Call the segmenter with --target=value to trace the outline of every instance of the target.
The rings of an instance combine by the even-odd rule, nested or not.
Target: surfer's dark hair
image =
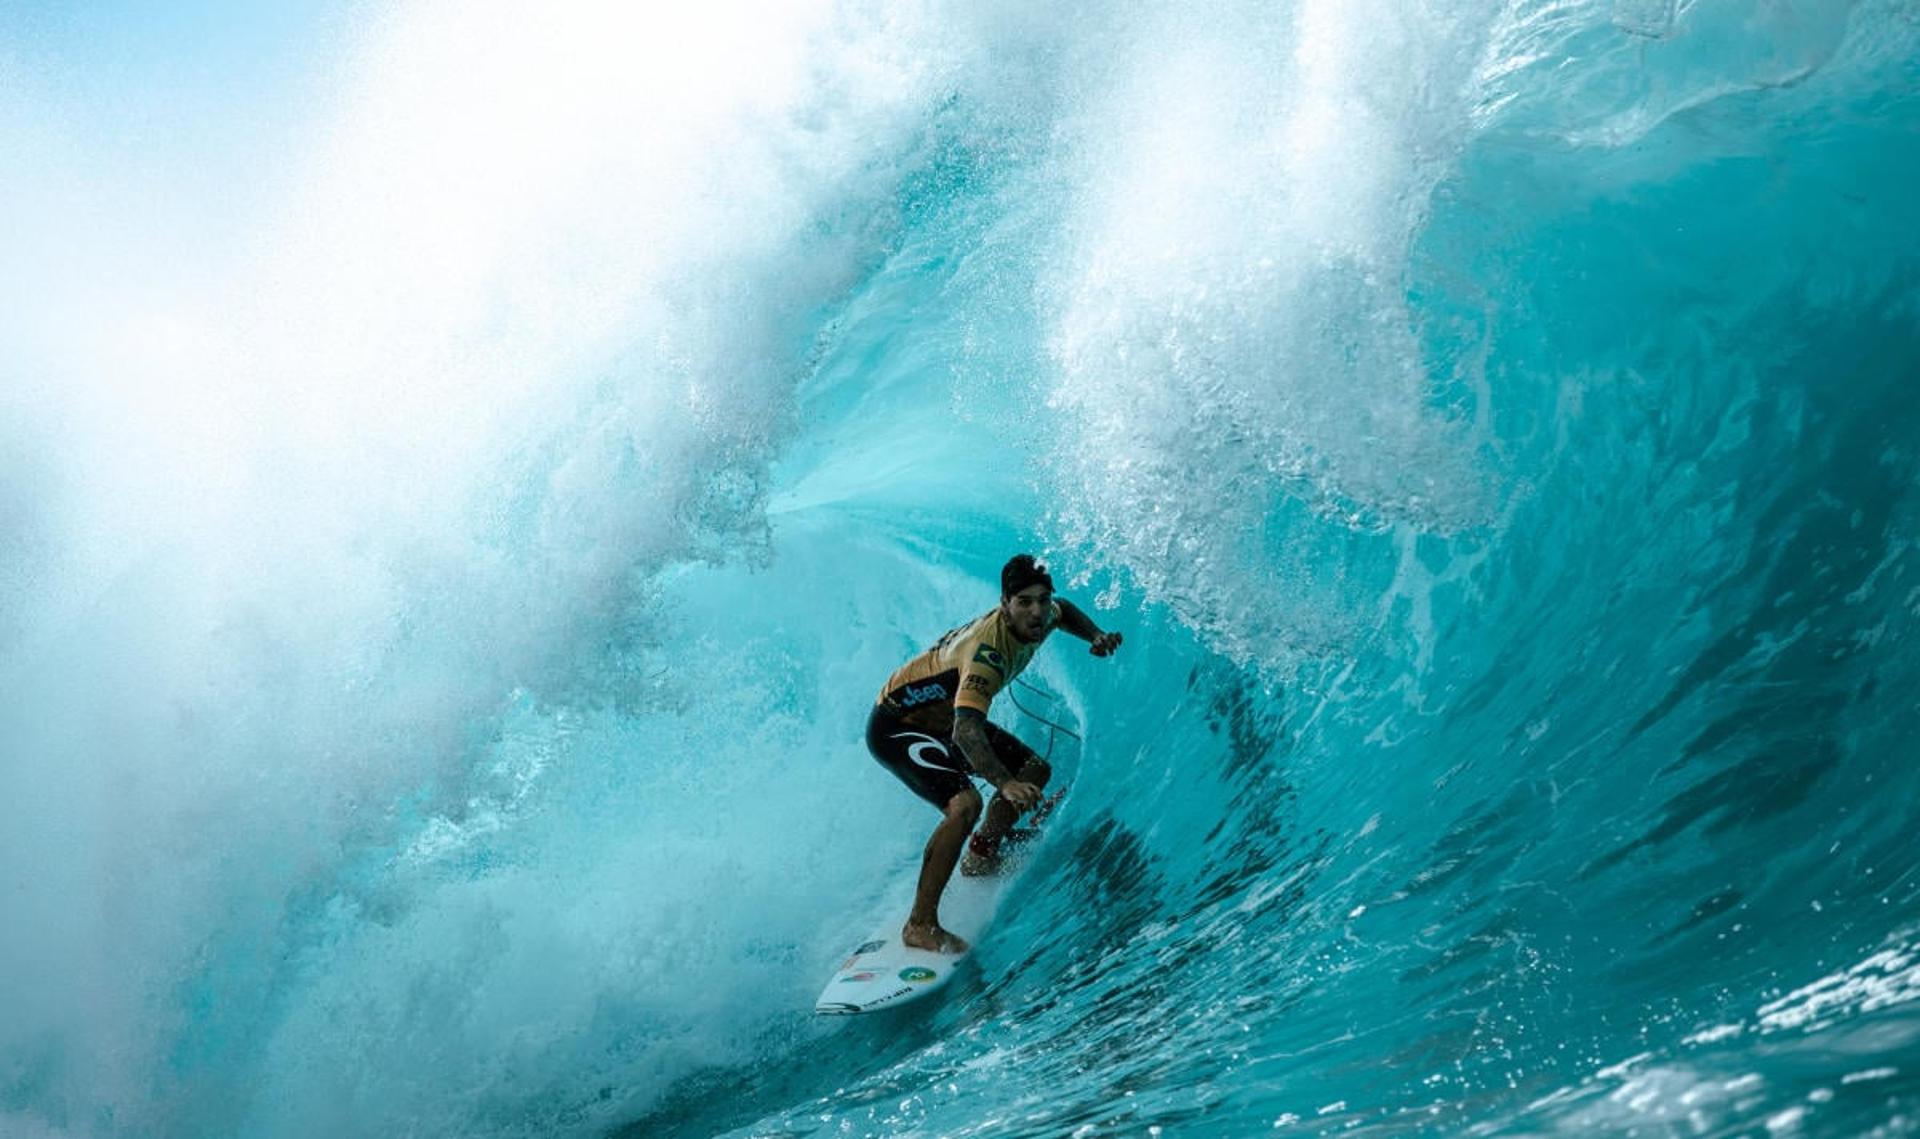
[[[1035,584],[1044,584],[1051,593],[1055,586],[1046,565],[1036,560],[1032,554],[1023,553],[1015,556],[1006,563],[1001,572],[1002,598],[1006,599]]]

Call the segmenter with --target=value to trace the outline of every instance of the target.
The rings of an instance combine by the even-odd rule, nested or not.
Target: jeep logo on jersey
[[[1008,671],[1006,661],[1002,654],[990,646],[983,644],[977,647],[973,660],[988,665],[1004,677]]]
[[[902,707],[911,708],[928,702],[946,698],[947,692],[941,684],[936,682],[922,685],[906,685],[899,700]]]

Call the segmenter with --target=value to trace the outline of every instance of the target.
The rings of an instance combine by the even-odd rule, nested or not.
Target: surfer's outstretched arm
[[[1060,612],[1057,628],[1090,643],[1094,656],[1109,656],[1122,642],[1121,634],[1104,632],[1083,612],[1070,602],[1063,599],[1055,599]]]

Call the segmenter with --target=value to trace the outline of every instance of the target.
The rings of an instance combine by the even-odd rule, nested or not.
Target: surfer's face
[[[1034,584],[1003,600],[1003,608],[1014,633],[1024,641],[1036,641],[1045,633],[1051,616],[1052,602],[1052,591],[1044,584]]]

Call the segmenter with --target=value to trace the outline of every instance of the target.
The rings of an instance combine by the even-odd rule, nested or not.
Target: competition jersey
[[[985,714],[994,696],[1027,666],[1041,643],[1059,620],[1060,608],[1055,603],[1047,628],[1038,641],[1023,643],[1007,625],[1000,606],[943,635],[934,646],[901,666],[888,678],[876,702],[897,713],[914,726],[943,735],[951,734],[956,708],[970,708]]]

